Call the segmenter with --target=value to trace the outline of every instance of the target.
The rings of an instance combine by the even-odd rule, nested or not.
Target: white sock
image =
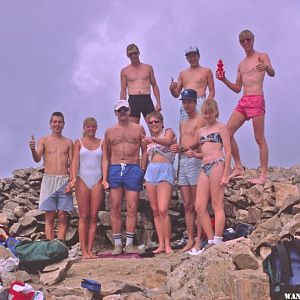
[[[131,245],[133,244],[134,234],[136,233],[132,232],[134,233],[130,232],[126,232],[126,247],[127,245]]]
[[[208,244],[214,244],[214,240],[208,240]]]
[[[222,243],[223,237],[215,236],[214,237],[213,243],[214,242],[216,244],[218,244]]]
[[[119,234],[113,234],[113,237],[115,246],[122,245],[121,234],[122,233],[117,233]]]

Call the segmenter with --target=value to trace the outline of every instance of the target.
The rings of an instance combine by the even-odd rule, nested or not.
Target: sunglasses
[[[118,109],[115,111],[119,113],[124,112],[128,112],[129,110],[130,109],[126,107],[122,107]]]
[[[130,57],[136,56],[139,54],[137,53],[139,52],[136,51],[128,53],[129,58]]]
[[[241,44],[242,43],[246,43],[244,42],[250,43],[252,40],[252,38],[243,38],[239,40]]]
[[[152,120],[154,121],[149,121],[150,126],[151,125],[155,124],[159,124],[161,122],[158,120]]]

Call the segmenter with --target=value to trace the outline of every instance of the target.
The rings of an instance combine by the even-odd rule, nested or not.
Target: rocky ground
[[[18,279],[31,284],[37,289],[42,289],[47,299],[91,299],[91,295],[80,288],[81,278],[89,278],[99,281],[102,285],[102,295],[104,300],[117,299],[181,299],[231,299],[269,299],[268,277],[261,269],[261,261],[270,251],[270,247],[278,242],[280,238],[288,233],[300,234],[300,166],[287,169],[276,167],[270,168],[269,179],[264,186],[248,184],[247,179],[255,176],[256,170],[247,170],[244,176],[236,178],[229,185],[225,194],[226,225],[235,228],[238,223],[252,223],[254,230],[248,237],[236,239],[211,248],[200,255],[191,257],[178,251],[170,255],[161,254],[151,258],[101,258],[90,260],[79,260],[77,227],[78,215],[76,210],[71,214],[68,236],[68,243],[72,248],[71,252],[74,257],[60,263],[60,265],[50,267],[50,272],[39,275],[32,275],[21,271],[0,273],[2,279],[7,286],[12,280]],[[44,215],[37,210],[38,196],[42,170],[30,168],[15,171],[13,177],[0,180],[0,223],[9,227],[10,233],[24,239],[29,238],[34,240],[43,237]],[[155,240],[155,233],[151,213],[145,192],[141,194],[137,233],[137,244],[152,245]],[[99,214],[99,226],[95,248],[99,251],[109,250],[111,236],[109,215],[110,203],[109,195],[106,196],[105,204]],[[179,193],[175,190],[172,198],[170,210],[174,240],[183,236],[184,224],[182,204]],[[8,255],[0,251],[0,259]],[[64,278],[60,282],[56,282],[58,278]]]

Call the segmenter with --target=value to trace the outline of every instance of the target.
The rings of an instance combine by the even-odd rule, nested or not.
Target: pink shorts
[[[261,116],[265,115],[265,103],[263,95],[244,95],[239,101],[237,107],[236,105],[235,111],[239,112],[245,116],[246,120],[248,120],[254,117]]]

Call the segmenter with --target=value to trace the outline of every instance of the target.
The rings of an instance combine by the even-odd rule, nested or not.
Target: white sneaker
[[[203,251],[202,249],[197,250],[194,248],[192,248],[192,249],[186,252],[185,253],[193,256],[201,254]]]

